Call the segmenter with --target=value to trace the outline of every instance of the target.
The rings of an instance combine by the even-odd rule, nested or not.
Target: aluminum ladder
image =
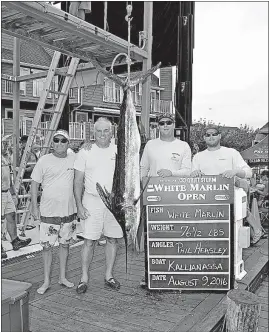
[[[25,198],[27,199],[24,210],[17,210],[17,214],[22,214],[20,225],[23,235],[27,221],[29,218],[31,206],[30,194],[22,195],[18,194],[22,183],[31,182],[31,179],[23,179],[25,169],[31,153],[32,146],[35,140],[37,133],[37,131],[42,129],[40,126],[41,118],[43,113],[49,111],[45,107],[47,97],[49,93],[54,94],[58,96],[58,100],[54,110],[51,111],[52,115],[51,121],[44,140],[44,145],[41,150],[40,157],[45,154],[48,153],[51,145],[53,135],[57,129],[68,95],[69,90],[77,69],[80,58],[71,58],[71,60],[67,72],[62,74],[64,76],[63,84],[61,84],[61,91],[55,91],[50,89],[53,81],[60,58],[62,52],[55,51],[48,72],[40,97],[26,145],[21,159],[19,168],[16,177],[14,185],[14,189],[17,199]]]

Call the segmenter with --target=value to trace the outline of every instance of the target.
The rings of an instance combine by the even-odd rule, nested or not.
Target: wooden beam
[[[152,28],[153,6],[153,1],[144,1],[144,29],[147,39],[146,46],[147,58],[143,60],[143,72],[145,72],[151,68],[152,64]],[[149,138],[149,130],[150,108],[150,101],[151,79],[151,75],[142,86],[142,103],[141,120],[142,126],[145,132],[146,138]]]
[[[48,67],[43,66],[39,66],[43,68],[38,68],[33,65],[22,62],[20,64],[21,66],[43,70],[43,72],[42,72],[26,75],[15,77],[11,75],[3,74],[2,75],[1,73],[2,79],[7,80],[13,81],[20,82],[42,78],[47,76]],[[90,62],[86,62],[88,63],[83,63],[79,64],[77,71],[78,72],[80,72],[95,69],[96,67]],[[63,75],[67,73],[67,71],[68,67],[64,67],[56,69],[56,75]],[[13,60],[2,60],[3,63],[6,63],[13,64]],[[116,66],[120,66],[122,64],[115,64],[114,67]]]
[[[16,176],[16,167],[18,167],[20,162],[19,157],[19,143],[20,133],[19,129],[20,113],[20,83],[18,82],[13,82],[13,163],[14,179]],[[13,59],[13,75],[15,76],[19,76],[20,74],[20,41],[18,38],[14,38]]]
[[[47,69],[46,71],[38,73],[34,73],[34,74],[20,76],[15,78],[15,80],[19,82],[36,79],[46,77],[47,75]],[[95,67],[91,64],[93,63],[83,63],[78,66],[77,72],[80,72],[88,70],[95,69]],[[58,75],[64,75],[67,73],[68,67],[63,67],[55,70],[55,74]]]
[[[128,45],[127,41],[91,24],[50,5],[43,2],[25,2],[22,1],[18,2],[6,2],[2,6],[17,10],[17,11],[33,18],[33,23],[35,19],[50,26],[49,27],[62,30],[63,34],[70,33],[70,39],[74,36],[78,38],[82,38],[90,43],[95,43],[110,51],[118,53],[126,53]],[[28,31],[25,35],[21,34],[21,38],[25,38],[29,35],[31,40],[39,41],[39,42],[43,41],[43,45],[46,44],[46,47],[59,51],[66,54],[71,55],[72,43],[70,43],[70,49],[65,44],[60,51],[58,46],[54,47],[42,33],[39,37],[38,33],[32,33]],[[23,30],[21,25],[18,29],[15,24],[6,23],[8,20],[5,21],[5,17],[3,15],[2,23],[2,27],[6,33],[12,32],[12,34],[16,33],[17,37]],[[141,61],[147,57],[147,52],[132,44],[131,51],[131,57]],[[88,56],[86,56],[87,52],[81,52],[81,54],[85,53],[84,59],[86,57],[90,60]],[[74,57],[83,58],[75,54]],[[73,51],[78,52],[79,47]]]

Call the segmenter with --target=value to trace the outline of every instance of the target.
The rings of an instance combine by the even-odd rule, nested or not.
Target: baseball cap
[[[61,130],[57,130],[54,134],[53,137],[58,136],[56,135],[61,135],[67,139],[69,142],[70,140],[70,138],[68,132],[62,129],[59,129]]]
[[[220,127],[216,125],[212,124],[210,124],[206,126],[204,130],[204,134],[205,133],[210,129],[214,129],[218,134],[221,134]]]
[[[173,121],[174,122],[175,122],[175,118],[174,114],[168,113],[162,113],[162,114],[158,116],[157,120],[158,124],[162,119],[167,118]]]

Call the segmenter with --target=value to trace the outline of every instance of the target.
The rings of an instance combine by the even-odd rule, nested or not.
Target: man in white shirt
[[[155,176],[163,177],[176,176],[180,177],[185,176],[189,176],[191,171],[191,150],[188,143],[174,137],[175,119],[173,115],[169,113],[163,113],[158,119],[160,137],[156,139],[150,140],[146,143],[140,162],[141,180],[145,177],[157,177]],[[147,281],[144,277],[139,284],[143,288],[147,288]],[[145,275],[147,276],[147,271]]]
[[[43,248],[44,272],[44,284],[36,291],[40,294],[44,294],[50,286],[50,277],[52,258],[52,248],[58,239],[59,245],[60,270],[59,283],[69,288],[75,285],[66,279],[66,267],[69,250],[69,245],[73,243],[76,238],[76,231],[77,211],[73,192],[74,166],[75,154],[67,154],[69,139],[68,133],[64,130],[57,130],[53,136],[53,152],[43,156],[39,159],[31,175],[32,181],[31,188],[32,214],[35,220],[40,219],[40,243]],[[40,205],[40,212],[37,201],[39,184],[42,184],[42,193]]]
[[[106,238],[105,252],[106,260],[105,285],[115,290],[120,289],[120,283],[113,277],[113,269],[116,257],[117,249],[117,239],[123,236],[121,228],[109,210],[105,206],[96,189],[97,182],[110,193],[112,189],[113,177],[114,173],[117,148],[115,144],[111,143],[112,133],[112,126],[110,121],[105,118],[99,118],[94,125],[96,143],[92,145],[90,150],[81,149],[78,153],[74,166],[75,170],[74,191],[78,212],[78,216],[81,220],[81,224],[83,232],[84,242],[82,250],[82,275],[77,288],[77,294],[86,293],[88,285],[88,272],[94,253],[95,246],[97,241],[103,233]],[[85,185],[85,191],[82,190]]]
[[[208,125],[205,130],[204,139],[207,146],[207,149],[194,155],[192,162],[192,171],[191,176],[195,177],[205,175],[221,175],[227,178],[231,178],[235,176],[241,179],[251,178],[252,174],[252,170],[251,169],[244,160],[241,155],[238,151],[232,148],[224,147],[220,145],[221,135],[219,127],[214,125]]]
[[[173,114],[168,113],[161,115],[158,119],[160,138],[149,140],[145,146],[140,163],[141,178],[148,176],[158,176],[162,177],[175,176],[186,176],[190,175],[191,169],[191,150],[189,144],[174,137],[175,122]]]
[[[205,129],[204,139],[207,145],[207,149],[194,155],[192,162],[192,171],[191,176],[196,177],[207,175],[222,175],[222,177],[229,178],[235,177],[235,186],[243,188],[248,194],[249,186],[247,179],[252,178],[252,169],[247,164],[238,151],[232,148],[220,146],[221,134],[219,127],[214,125],[208,125]],[[246,219],[251,228],[251,243],[257,243],[263,235],[262,227],[260,221],[260,220],[254,218],[248,208]]]

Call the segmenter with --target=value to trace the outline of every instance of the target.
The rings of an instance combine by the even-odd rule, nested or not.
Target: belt
[[[9,191],[9,189],[5,190],[1,190],[1,192],[5,193]]]

